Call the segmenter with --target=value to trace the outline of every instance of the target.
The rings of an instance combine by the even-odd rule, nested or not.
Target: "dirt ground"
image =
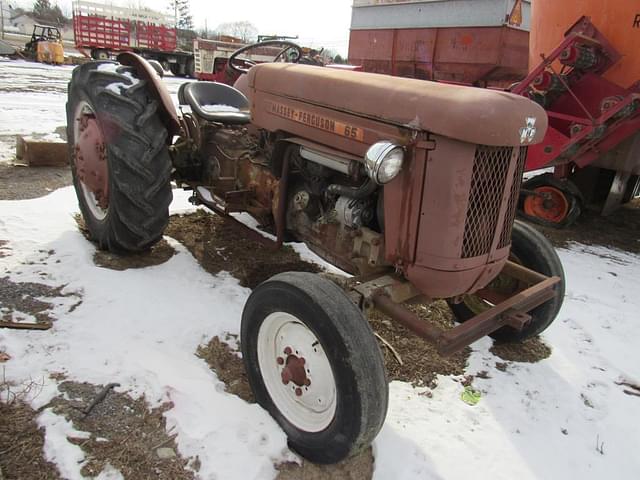
[[[30,406],[18,400],[10,403],[0,403],[0,419],[9,420],[0,422],[0,479],[7,480],[56,480],[60,478],[56,465],[45,460],[43,453],[44,441],[44,429],[39,427],[35,420],[37,413]]]
[[[0,281],[0,320],[7,322],[31,322],[39,324],[50,324],[57,319],[52,313],[61,302],[65,304],[67,313],[73,312],[82,302],[82,295],[78,292],[61,293],[66,286],[51,287],[43,284],[31,282],[13,282],[7,277],[2,277]]]
[[[576,242],[588,245],[600,245],[634,253],[640,253],[640,199],[636,199],[620,208],[610,215],[605,217],[593,210],[585,210],[573,225],[563,229],[546,228],[538,225],[533,225],[548,237],[556,247],[564,247],[570,242]]]
[[[66,186],[71,185],[71,173],[69,167],[32,167],[16,166],[4,163],[0,163],[0,200],[20,200],[36,198],[43,196],[59,188]]]
[[[304,261],[289,247],[274,251],[270,245],[256,240],[254,235],[249,236],[246,228],[236,222],[216,215],[211,215],[201,209],[192,214],[172,216],[165,234],[181,242],[196,258],[205,270],[213,274],[226,271],[238,279],[242,286],[253,288],[265,280],[278,273],[289,271],[319,272],[320,268],[314,264]]]
[[[49,403],[54,412],[72,421],[76,429],[90,434],[89,438],[70,438],[70,442],[79,446],[85,454],[85,461],[80,472],[85,476],[95,477],[109,464],[121,472],[126,479],[143,479],[152,478],[166,480],[186,480],[195,478],[192,470],[186,469],[187,461],[179,457],[172,432],[166,430],[166,423],[162,413],[173,406],[167,404],[159,408],[150,409],[144,398],[135,400],[125,393],[120,393],[101,385],[93,385],[85,383],[63,382],[59,387],[61,395]],[[87,409],[106,391],[106,395],[86,415]],[[193,459],[188,466],[197,471],[197,459]]]

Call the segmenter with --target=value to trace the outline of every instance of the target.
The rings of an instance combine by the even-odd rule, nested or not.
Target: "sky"
[[[259,34],[274,35],[299,36],[299,43],[305,46],[329,48],[343,55],[347,54],[352,0],[324,0],[320,2],[307,0],[228,0],[222,1],[200,0],[191,0],[191,11],[197,28],[203,28],[206,20],[207,28],[212,29],[222,23],[238,21],[249,21],[257,27]],[[112,3],[122,5],[141,4],[157,10],[168,10],[168,0],[151,1],[147,0],[116,0]],[[51,0],[52,4],[58,3],[65,13],[71,13],[71,0]],[[17,6],[30,7],[34,0],[16,0],[9,2]]]

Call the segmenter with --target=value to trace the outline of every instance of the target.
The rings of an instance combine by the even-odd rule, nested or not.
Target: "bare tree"
[[[256,40],[258,32],[257,28],[249,21],[239,21],[237,22],[230,22],[221,24],[215,29],[219,34],[232,36],[240,39],[246,43],[253,42]]]
[[[176,27],[182,30],[193,30],[194,26],[193,22],[193,18],[190,12],[190,4],[189,0],[169,0],[169,6],[172,12],[175,17]]]

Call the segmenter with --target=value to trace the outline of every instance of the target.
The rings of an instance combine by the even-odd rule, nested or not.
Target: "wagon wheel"
[[[565,277],[561,262],[551,244],[545,237],[532,227],[520,221],[516,221],[512,230],[511,260],[546,276],[558,276],[562,280],[554,286],[554,297],[528,312],[532,317],[531,322],[520,331],[510,326],[501,327],[490,335],[495,339],[502,342],[521,342],[539,334],[547,328],[556,317],[563,302],[565,289]],[[462,323],[492,307],[492,303],[475,295],[465,295],[460,303],[449,302],[449,306],[457,320]],[[527,288],[526,284],[506,275],[500,274],[487,286],[501,298],[507,298]]]
[[[75,69],[70,83],[67,107],[67,133],[69,141],[69,153],[74,185],[83,217],[91,238],[101,248],[113,251],[140,251],[148,248],[160,239],[168,222],[168,207],[173,197],[170,183],[171,165],[167,143],[168,134],[158,114],[158,103],[147,90],[145,80],[138,78],[134,69],[112,62],[90,62]]]
[[[388,387],[381,353],[368,323],[360,311],[344,292],[333,283],[314,274],[299,272],[289,272],[277,275],[258,286],[252,293],[245,306],[242,317],[241,340],[243,357],[249,380],[257,400],[274,418],[287,434],[290,447],[309,460],[319,463],[335,463],[368,447],[380,429],[387,413]]]
[[[551,174],[543,174],[528,180],[523,183],[524,192],[521,196],[521,216],[535,223],[556,228],[561,228],[569,226],[578,218],[582,210],[581,206],[582,202],[580,191],[568,180],[561,180],[556,178]]]

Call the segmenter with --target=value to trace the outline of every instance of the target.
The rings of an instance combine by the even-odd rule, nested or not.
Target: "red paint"
[[[550,165],[575,165],[579,167],[587,166],[627,138],[640,130],[640,89],[637,84],[626,88],[606,79],[606,74],[621,60],[621,56],[611,44],[586,17],[582,17],[569,29],[564,40],[511,91],[534,99],[542,93],[547,97],[545,105],[549,119],[549,127],[542,143],[530,147],[525,170],[530,171]],[[585,47],[599,53],[594,64],[586,68],[574,68],[570,66],[578,56],[578,49]],[[557,76],[562,66],[561,61],[565,63],[562,77]],[[570,167],[562,170],[568,175],[574,169]]]
[[[73,20],[75,43],[77,48],[99,48],[114,51],[129,51],[137,48],[161,51],[175,51],[177,46],[177,32],[175,28],[124,19],[112,19],[98,16],[74,14]]]
[[[103,135],[97,120],[93,115],[85,114],[79,119],[79,136],[74,147],[74,160],[78,176],[80,180],[94,195],[99,206],[105,210],[108,206],[108,189],[109,183],[108,168],[108,164],[106,156],[106,147]]]
[[[569,203],[563,192],[551,186],[542,186],[534,190],[538,195],[529,195],[525,198],[524,205],[524,210],[525,214],[531,217],[539,218],[552,223],[560,223],[565,220],[569,211]]]

